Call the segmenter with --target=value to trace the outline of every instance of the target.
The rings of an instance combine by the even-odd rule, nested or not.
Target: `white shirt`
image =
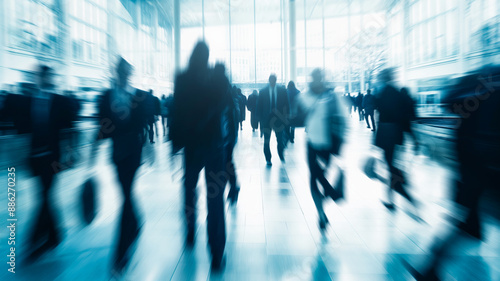
[[[343,138],[347,129],[346,124],[346,119],[347,113],[344,111],[346,106],[342,104],[342,100],[334,93],[328,93],[316,94],[309,91],[297,97],[298,106],[300,106],[308,113],[305,121],[305,125],[307,132],[307,140],[316,150],[326,150],[331,148],[332,134],[337,136]]]
[[[327,127],[329,115],[328,110],[329,110],[328,106],[329,98],[326,94],[316,94],[309,91],[304,94],[299,96],[297,100],[299,106],[300,106],[308,113],[305,122],[305,126],[307,130],[307,140],[316,150],[325,150],[329,149],[331,145],[330,132]]]
[[[275,106],[277,105],[276,100],[277,102],[277,85],[273,86],[275,87],[269,87],[270,99],[270,106],[272,110],[273,99],[274,97],[275,102]]]

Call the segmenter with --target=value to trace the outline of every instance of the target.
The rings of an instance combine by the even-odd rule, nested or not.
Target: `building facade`
[[[2,19],[0,41],[0,83],[9,90],[16,87],[17,82],[32,82],[33,70],[37,64],[44,63],[53,67],[57,75],[57,83],[59,91],[98,91],[109,86],[113,75],[112,71],[118,56],[122,56],[131,62],[134,67],[133,84],[139,88],[155,90],[156,94],[169,94],[172,90],[172,30],[168,14],[154,1],[106,0],[5,0],[0,2],[1,17]]]

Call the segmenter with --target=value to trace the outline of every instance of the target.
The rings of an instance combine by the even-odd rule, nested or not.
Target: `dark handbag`
[[[87,226],[92,222],[96,215],[96,188],[95,182],[92,177],[90,178],[84,183],[80,198],[81,202],[83,220]]]
[[[331,146],[330,153],[337,156],[340,155],[340,149],[343,142],[343,140],[339,137],[337,135],[331,134]]]
[[[369,157],[366,161],[363,168],[365,175],[371,179],[377,179],[378,177],[378,176],[375,171],[375,166],[377,159],[374,157]]]

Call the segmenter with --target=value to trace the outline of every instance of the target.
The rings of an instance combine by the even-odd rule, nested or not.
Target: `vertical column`
[[[202,0],[202,36],[204,42],[205,40],[205,0]]]
[[[352,69],[351,62],[351,52],[350,48],[351,32],[351,0],[348,0],[348,31],[347,48],[348,68],[348,92],[351,93],[352,93],[352,89],[351,72],[351,67]]]
[[[180,0],[174,0],[174,48],[175,70],[175,74],[177,74],[180,70],[180,62],[181,44],[180,39],[181,41],[180,26]]]
[[[304,72],[303,70],[305,80],[303,81],[306,82],[307,82],[307,65],[308,67],[307,58],[307,51],[308,53],[307,46],[307,15],[306,10],[307,12],[307,7],[306,0],[304,0],[304,12],[303,10],[304,18],[304,51],[305,57]]]
[[[5,81],[3,70],[6,66],[4,59],[5,45],[6,37],[8,33],[7,19],[6,18],[5,11],[7,7],[7,1],[0,1],[0,87],[4,86],[2,85],[8,81]]]
[[[288,48],[289,44],[288,37],[288,17],[286,8],[287,4],[287,0],[282,0],[283,2],[283,15],[284,15],[283,19],[284,45],[284,78],[285,84],[289,79],[289,66],[288,68],[289,62],[289,55]]]
[[[326,56],[325,45],[325,16],[324,12],[325,8],[324,4],[324,0],[321,1],[322,9],[322,45],[323,63],[323,71],[325,75],[326,73],[326,61],[325,54]]]
[[[55,3],[55,8],[58,32],[57,37],[59,41],[56,47],[57,55],[60,60],[57,64],[58,64],[57,74],[61,76],[62,78],[60,82],[60,90],[64,90],[68,89],[68,82],[71,76],[69,72],[69,65],[70,61],[69,54],[70,50],[69,46],[71,39],[69,32],[67,14],[67,4],[65,0],[56,0]]]
[[[459,0],[457,5],[458,5],[458,28],[459,43],[458,46],[459,50],[458,55],[459,68],[458,71],[461,76],[467,71],[466,69],[465,60],[466,46],[468,42],[469,37],[468,30],[465,25],[466,21],[466,4],[467,6],[466,0]]]
[[[363,62],[358,64],[360,68],[359,70],[360,82],[360,93],[363,93],[365,90],[365,66]],[[360,17],[359,15],[360,21],[360,29],[361,34],[364,34],[365,30],[364,32],[363,20],[364,14],[363,5],[361,4],[359,10],[360,8]],[[362,44],[363,47],[366,46],[364,42],[358,42],[358,44]]]
[[[143,2],[137,1],[135,4],[135,13],[137,26],[136,24],[136,30],[135,34],[136,38],[135,42],[136,42],[134,53],[134,60],[135,65],[134,66],[136,69],[136,73],[135,78],[141,78],[140,81],[135,80],[142,85],[143,79],[145,72],[145,62],[144,58],[146,53],[144,46],[144,42],[140,39],[142,39],[141,32],[142,17],[141,10],[141,6]]]
[[[253,17],[254,23],[253,21],[254,29],[254,79],[255,89],[257,86],[257,65],[256,46],[256,0],[253,0],[254,14],[254,19]]]
[[[281,57],[280,61],[280,65],[281,73],[280,78],[285,84],[284,69],[284,43],[283,24],[283,0],[279,0],[280,2],[280,53]]]
[[[117,57],[119,55],[118,45],[115,38],[116,34],[115,25],[116,17],[114,12],[116,7],[114,7],[115,3],[113,0],[107,0],[107,39],[108,61],[109,71],[108,73],[113,80],[114,78],[112,74],[114,65],[116,63]]]
[[[231,19],[231,0],[228,0],[229,12],[228,11],[229,25],[229,65],[229,77],[230,83],[233,83],[232,78],[232,71],[233,73],[232,64],[232,39]]]
[[[154,5],[150,4],[153,12],[152,28],[152,32],[151,36],[153,40],[153,45],[152,47],[154,51],[153,52],[149,52],[149,55],[148,60],[149,58],[151,65],[152,63],[152,72],[150,76],[154,77],[159,78],[159,65],[161,65],[161,58],[160,54],[161,50],[159,47],[158,37],[158,33],[159,21],[158,22],[159,13],[158,8]],[[157,58],[158,56],[158,59],[154,59]]]
[[[402,31],[402,48],[403,54],[401,72],[401,81],[403,85],[407,85],[408,80],[407,76],[408,62],[408,48],[407,44],[410,42],[408,42],[409,22],[409,5],[408,0],[403,0],[402,7],[403,24]]]
[[[296,11],[295,0],[290,0],[289,3],[289,15],[290,15],[289,19],[290,41],[290,80],[292,80],[296,83],[297,83],[297,79],[296,74],[297,76],[296,67]]]

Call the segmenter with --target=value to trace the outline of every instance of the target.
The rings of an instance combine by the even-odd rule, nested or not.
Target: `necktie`
[[[271,109],[275,109],[276,106],[275,101],[276,100],[274,94],[275,94],[273,90],[271,90],[271,97],[272,101],[271,105]]]

